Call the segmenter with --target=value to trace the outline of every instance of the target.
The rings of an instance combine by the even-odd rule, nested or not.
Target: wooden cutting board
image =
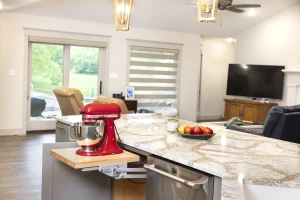
[[[91,167],[110,165],[117,164],[122,164],[130,162],[135,162],[139,161],[139,156],[137,155],[124,150],[122,154],[118,154],[102,156],[80,156],[76,154],[76,151],[80,148],[67,148],[63,149],[57,149],[51,150],[51,156],[68,165],[73,168],[77,169]]]

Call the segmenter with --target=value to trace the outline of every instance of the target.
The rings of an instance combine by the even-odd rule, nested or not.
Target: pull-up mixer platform
[[[82,169],[82,171],[92,171],[96,170],[117,179],[124,178],[146,178],[146,174],[132,174],[134,172],[146,172],[146,170],[142,168],[127,168],[127,163],[138,162],[141,158],[137,155],[123,150],[117,145],[114,121],[120,118],[121,109],[117,104],[111,103],[101,104],[91,103],[83,107],[80,111],[82,115],[82,121],[74,124],[75,135],[76,141],[81,148],[72,148],[51,150],[51,155],[55,158],[75,169]],[[99,119],[104,122],[99,123]],[[127,175],[127,172],[132,173]],[[69,135],[71,132],[69,128],[69,130]]]

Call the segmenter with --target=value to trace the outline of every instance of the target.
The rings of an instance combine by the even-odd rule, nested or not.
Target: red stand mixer
[[[77,142],[82,148],[76,151],[76,155],[87,156],[99,156],[124,153],[123,151],[117,144],[115,132],[114,120],[119,119],[121,111],[120,107],[116,104],[112,103],[107,103],[101,104],[91,103],[83,107],[80,111],[82,115],[82,123],[79,125],[75,125],[75,134]],[[96,131],[95,124],[98,120],[103,120],[104,127],[103,136],[100,140],[100,134]]]

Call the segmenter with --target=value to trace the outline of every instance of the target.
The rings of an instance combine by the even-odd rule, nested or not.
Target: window
[[[177,93],[177,82],[178,66],[177,62],[178,60],[179,50],[156,48],[141,47],[135,46],[131,46],[130,53],[129,81],[129,87],[135,87],[135,97],[138,101],[138,109],[145,109],[154,111],[155,110],[168,105],[176,105]]]

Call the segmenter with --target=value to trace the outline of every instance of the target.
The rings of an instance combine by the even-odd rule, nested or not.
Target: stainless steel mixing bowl
[[[78,123],[74,123],[74,134],[77,142],[79,146],[90,146],[99,143],[99,141],[100,141],[104,131],[104,124],[99,122],[94,123],[90,125],[87,125],[81,122],[76,122]]]

